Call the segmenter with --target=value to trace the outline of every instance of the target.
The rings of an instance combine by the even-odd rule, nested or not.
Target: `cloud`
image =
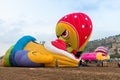
[[[19,28],[15,28],[10,30],[2,33],[4,34],[2,35],[0,35],[0,40],[1,38],[0,43],[6,43],[4,44],[12,43],[16,42],[18,37],[19,37],[23,34],[21,34],[21,29]]]
[[[2,23],[3,25],[5,21],[2,19],[0,19],[0,26]]]
[[[105,1],[101,1],[97,8],[99,9],[96,10],[86,11],[91,18],[93,23],[93,33],[91,39],[91,40],[103,38],[110,36],[116,35],[120,34],[119,31],[120,22],[119,24],[120,15],[119,17],[120,11],[120,4],[119,6],[120,2],[119,0],[113,1],[115,0],[103,0]]]
[[[119,29],[120,21],[119,23],[120,15],[119,17],[120,11],[120,0],[55,0],[51,1],[47,0],[16,0],[2,0],[4,1],[0,1],[0,46],[1,44],[0,49],[3,49],[3,51],[6,51],[6,48],[13,44],[20,38],[25,35],[30,35],[36,37],[38,41],[41,40],[49,41],[56,38],[55,33],[55,27],[58,20],[65,15],[72,12],[83,12],[87,14],[92,20],[93,24],[93,33],[91,39],[92,40],[106,37],[110,35],[119,34]]]

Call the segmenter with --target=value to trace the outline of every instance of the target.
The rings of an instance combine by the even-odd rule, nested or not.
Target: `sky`
[[[26,35],[30,35],[36,38],[38,42],[41,41],[50,41],[55,39],[56,38],[55,34],[55,30],[56,24],[60,18],[62,18],[64,15],[75,12],[82,12],[88,15],[91,19],[93,24],[93,28],[92,35],[90,39],[90,40],[94,40],[103,38],[120,34],[120,0],[0,0],[0,56],[4,54],[10,46],[15,44],[17,40]]]

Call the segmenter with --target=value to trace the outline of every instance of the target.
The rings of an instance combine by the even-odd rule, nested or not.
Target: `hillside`
[[[104,46],[108,48],[111,55],[112,54],[120,54],[120,35],[114,35],[116,36],[112,36],[105,38],[101,39],[92,41],[89,41],[86,47],[85,51],[94,51],[97,47],[102,46]]]

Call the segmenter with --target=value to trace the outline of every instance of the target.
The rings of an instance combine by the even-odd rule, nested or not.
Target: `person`
[[[120,67],[120,60],[118,63],[118,67]]]
[[[82,65],[82,59],[80,59],[78,66],[79,67],[83,66]]]

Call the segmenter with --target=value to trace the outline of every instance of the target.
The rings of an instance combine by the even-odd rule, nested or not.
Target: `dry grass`
[[[113,62],[109,63],[108,67],[96,67],[96,64],[90,64],[90,66],[88,67],[72,68],[33,68],[17,67],[2,67],[1,65],[0,70],[0,80],[120,80],[120,68],[118,67],[117,66],[117,62]]]

